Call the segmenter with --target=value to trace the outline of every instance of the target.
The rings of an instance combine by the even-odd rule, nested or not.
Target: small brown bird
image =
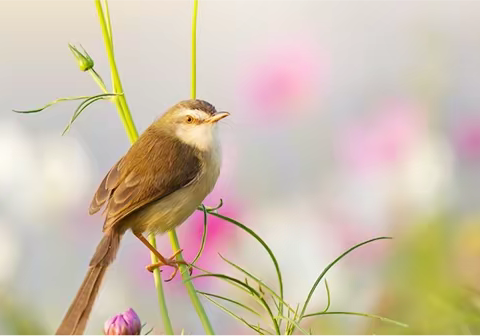
[[[195,210],[212,190],[219,176],[221,160],[220,144],[217,137],[216,123],[230,114],[226,112],[217,112],[211,104],[202,100],[186,100],[175,105],[146,129],[125,155],[112,167],[99,186],[90,205],[89,213],[94,214],[104,206],[106,218],[103,228],[104,235],[91,260],[88,272],[79,290],[56,333],[57,334],[83,334],[90,313],[107,268],[113,261],[117,253],[122,236],[129,229],[159,258],[160,262],[146,267],[150,270],[165,265],[174,267],[173,278],[177,272],[179,262],[174,259],[179,251],[169,258],[164,257],[144,238],[143,233],[162,233],[174,228],[184,222]]]

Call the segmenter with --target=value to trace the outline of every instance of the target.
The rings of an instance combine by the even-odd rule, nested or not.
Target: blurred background
[[[221,178],[204,204],[214,207],[221,197],[225,203],[220,212],[246,224],[261,235],[276,254],[284,275],[286,301],[293,305],[304,301],[315,279],[327,264],[356,243],[378,236],[393,236],[395,240],[374,242],[350,254],[327,274],[332,298],[332,310],[365,312],[384,316],[409,324],[408,329],[357,316],[327,316],[305,319],[302,325],[315,333],[342,334],[471,334],[480,333],[480,207],[480,1],[218,1],[200,0],[198,16],[198,96],[233,114],[220,126],[225,158]],[[94,191],[106,172],[130,146],[114,106],[106,101],[95,103],[80,116],[66,136],[60,136],[78,103],[63,102],[36,114],[19,115],[11,109],[35,109],[57,98],[101,93],[89,75],[79,71],[67,43],[82,44],[95,61],[95,68],[110,86],[109,68],[93,1],[3,1],[0,9],[0,333],[53,333],[81,283],[94,249],[101,237],[102,216],[88,216],[87,210]],[[117,63],[128,102],[139,132],[143,130],[172,104],[189,97],[191,1],[109,1]],[[87,333],[102,333],[104,321],[131,306],[155,333],[163,333],[152,276],[143,268],[149,263],[149,252],[127,233],[116,261],[109,271],[93,311]],[[267,254],[251,237],[226,222],[210,218],[206,249],[198,264],[212,271],[236,274],[218,257],[218,251],[275,286],[277,277]],[[204,332],[179,279],[164,286],[175,331],[193,334]],[[203,225],[201,213],[196,213],[178,231],[186,259],[191,260],[199,248]],[[204,304],[217,333],[235,334],[252,332],[210,303]],[[223,294],[253,305],[243,294],[214,280],[197,281],[197,288]],[[310,312],[323,310],[327,298],[321,286],[311,300]],[[168,256],[172,252],[166,236],[158,237],[159,250]]]

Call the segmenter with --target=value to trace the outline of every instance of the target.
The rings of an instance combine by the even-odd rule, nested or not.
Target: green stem
[[[112,84],[115,93],[123,93],[123,90],[116,65],[113,52],[113,43],[110,24],[110,18],[105,18],[100,0],[95,0],[95,3],[101,26],[112,76]],[[129,139],[132,144],[138,139],[138,134],[129,110],[124,93],[114,99],[119,115],[126,130]],[[161,314],[166,334],[174,334],[173,328],[169,318],[162,282],[161,274],[159,269],[154,269],[154,280]],[[150,234],[148,238],[150,243],[156,248],[156,240],[154,234]],[[151,259],[152,263],[157,263],[158,261],[157,257],[151,252]],[[107,0],[104,0],[107,11],[108,9]]]
[[[181,264],[180,268],[182,276],[188,294],[195,310],[200,319],[206,334],[210,335],[214,335],[214,331],[202,304],[198,296],[195,288],[192,281],[185,281],[190,279],[189,271],[187,266]],[[181,249],[180,248],[178,238],[174,230],[168,231],[168,235],[173,251],[177,251]],[[181,253],[177,256],[177,260],[182,261],[184,260]]]
[[[192,23],[192,40],[191,53],[192,51],[191,60],[191,98],[194,99],[196,98],[196,32],[197,22],[198,4],[198,0],[194,0],[193,8]]]
[[[165,333],[169,335],[173,335],[174,333],[173,327],[169,317],[168,310],[166,302],[162,283],[163,283],[161,276],[160,269],[156,268],[153,273],[155,286],[157,291],[157,297],[159,302],[161,317],[162,315],[162,320],[164,325]],[[148,238],[151,245],[156,249],[156,242],[155,235],[151,234]],[[158,261],[157,257],[152,251],[150,254],[152,263],[157,263]]]
[[[136,136],[131,134],[131,128],[128,124],[124,111],[123,107],[121,106],[120,101],[116,97],[112,99],[117,108],[119,115],[124,126],[126,130],[131,143],[133,143],[132,138],[135,138],[139,136]],[[103,92],[107,93],[109,92],[105,85],[104,81],[103,80],[97,72],[96,72],[93,68],[88,71],[91,75],[94,80],[101,89]],[[113,92],[117,92],[114,87]],[[114,82],[113,78],[113,74],[112,77],[112,83]],[[133,129],[135,129],[134,125]]]
[[[97,72],[92,68],[88,70],[94,80],[104,93],[108,93],[108,91],[105,85],[103,80]]]
[[[107,55],[109,62],[112,75],[112,83],[115,93],[123,93],[123,89],[114,57],[112,40],[109,34],[109,30],[100,0],[95,0],[97,11],[99,18],[106,47]],[[127,130],[127,134],[132,145],[138,138],[138,133],[136,129],[127,104],[125,96],[124,94],[115,99],[116,106],[124,125]]]

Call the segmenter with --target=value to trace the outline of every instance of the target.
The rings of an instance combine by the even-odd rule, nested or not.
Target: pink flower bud
[[[121,314],[116,315],[105,322],[104,329],[104,335],[139,335],[142,328],[140,320],[138,316],[132,308],[130,308],[125,312]]]

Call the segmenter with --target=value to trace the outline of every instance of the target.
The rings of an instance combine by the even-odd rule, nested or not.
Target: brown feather
[[[90,263],[90,267],[83,282],[59,327],[55,334],[83,334],[88,318],[98,293],[99,289],[107,268],[114,259],[117,253],[122,233],[112,231],[105,234],[98,246],[93,258]]]
[[[149,127],[123,158],[123,163],[112,170],[113,174],[109,173],[107,180],[107,187],[110,193],[107,206],[107,214],[104,226],[104,231],[112,228],[124,218],[134,211],[153,201],[160,199],[185,186],[192,182],[202,169],[196,150],[192,147],[183,143],[166,131],[157,129],[154,125]]]
[[[111,192],[118,184],[119,182],[120,175],[118,170],[123,158],[121,158],[110,170],[104,178],[98,188],[94,196],[89,209],[89,214],[91,215],[99,211],[104,204],[110,198]]]

